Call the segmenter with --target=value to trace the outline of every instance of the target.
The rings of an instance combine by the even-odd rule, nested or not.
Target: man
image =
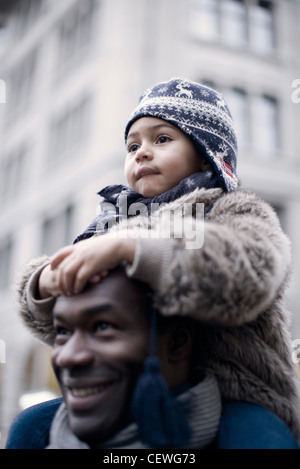
[[[11,427],[6,449],[80,448],[84,449],[95,448],[103,449],[114,448],[130,449],[156,447],[161,446],[161,431],[170,432],[178,427],[174,422],[174,414],[162,416],[155,408],[155,400],[151,401],[157,389],[161,389],[162,384],[155,372],[148,373],[143,394],[144,362],[150,359],[155,362],[153,353],[153,339],[156,339],[156,352],[160,360],[161,371],[171,392],[171,401],[175,404],[179,402],[191,431],[189,439],[176,446],[186,448],[217,448],[221,449],[258,448],[298,448],[297,442],[286,425],[274,414],[267,409],[245,402],[223,402],[221,419],[221,409],[219,391],[214,377],[204,375],[200,362],[203,326],[186,318],[165,318],[157,314],[157,325],[150,321],[156,317],[152,308],[152,299],[146,284],[128,278],[122,268],[110,272],[99,284],[89,286],[78,296],[58,296],[53,309],[53,318],[56,334],[52,359],[54,369],[61,387],[63,397],[31,407],[17,416]],[[150,396],[150,412],[145,416],[137,397],[148,406]],[[235,409],[242,418],[235,418]],[[159,395],[159,400],[166,397]]]
[[[48,448],[146,448],[159,446],[194,448],[206,447],[213,441],[217,434],[221,410],[220,396],[216,380],[211,376],[198,375],[199,382],[191,387],[197,365],[194,352],[195,328],[189,319],[157,317],[157,325],[150,323],[154,315],[149,291],[145,285],[127,277],[123,269],[118,268],[96,285],[89,285],[79,296],[58,296],[53,311],[53,318],[56,336],[53,348],[52,363],[62,392],[63,402],[58,409],[51,424]],[[174,426],[180,426],[173,414],[160,416],[155,409],[155,402],[150,402],[150,413],[147,417],[146,430],[139,423],[139,412],[142,416],[145,409],[138,409],[147,397],[153,400],[153,392],[146,392],[140,405],[134,397],[139,393],[139,379],[143,374],[145,362],[150,353],[150,348],[152,338],[156,338],[156,353],[160,360],[161,372],[171,393],[167,398],[182,411],[190,429],[189,439],[175,445],[167,438]],[[151,422],[152,414],[155,421],[164,417],[167,421],[163,444],[157,440],[157,431]],[[154,389],[158,389],[162,382],[154,376]],[[159,432],[166,422],[159,421]],[[132,417],[132,409],[135,416],[135,422]],[[22,447],[28,447],[28,442]],[[31,425],[36,428],[36,423]]]

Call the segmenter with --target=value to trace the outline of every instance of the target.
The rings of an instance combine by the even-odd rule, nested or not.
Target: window
[[[83,1],[77,2],[76,7],[69,11],[61,24],[59,33],[60,37],[59,60],[60,65],[63,65],[72,59],[73,57],[90,43],[92,33],[94,6],[94,0],[87,0]]]
[[[254,144],[259,150],[261,154],[264,158],[269,158],[278,152],[280,143],[278,112],[278,103],[275,97],[264,95],[257,98],[255,104],[253,120],[254,130]]]
[[[238,139],[238,143],[242,145],[249,143],[250,136],[249,133],[250,128],[249,117],[249,108],[248,97],[247,93],[243,90],[238,88],[233,88],[225,93],[227,102],[236,126],[237,130]]]
[[[6,84],[4,80],[2,79],[0,79],[0,104],[6,103]],[[0,54],[1,56],[1,52]]]
[[[246,13],[246,9],[243,1],[235,0],[225,0],[221,2],[221,33],[222,37],[226,43],[230,45],[241,46],[245,46],[247,41]]]
[[[12,259],[13,243],[11,237],[7,237],[4,241],[0,242],[0,290],[2,291],[6,289],[10,286],[12,271]]]
[[[259,1],[257,5],[250,6],[249,15],[249,40],[251,47],[261,53],[269,53],[273,51],[274,47],[274,27],[273,12],[272,3],[268,1]]]
[[[7,113],[12,114],[15,112],[20,112],[25,110],[25,104],[29,102],[31,95],[33,87],[34,81],[34,77],[36,66],[36,53],[32,52],[16,69],[12,71],[12,72],[8,78],[7,89]]]
[[[1,57],[3,53],[5,48],[5,44],[7,31],[5,27],[5,26],[0,23],[0,57]]]
[[[51,217],[47,217],[44,221],[42,231],[42,253],[46,254],[51,255],[57,250],[63,246],[72,242],[71,236],[73,217],[73,206],[69,205],[63,211]]]
[[[15,151],[2,160],[1,169],[1,184],[0,195],[1,199],[9,199],[15,195],[19,194],[27,177],[28,163],[27,165],[28,152],[27,147],[23,145]]]
[[[275,46],[274,21],[274,6],[272,1],[260,0],[190,0],[189,15],[188,14],[189,29],[193,37],[207,41],[218,41],[233,47],[248,47],[259,53],[266,54],[271,54]]]
[[[16,11],[17,19],[15,25],[15,33],[16,37],[23,37],[25,32],[27,32],[39,14],[43,5],[43,1],[39,0],[19,0]]]
[[[53,121],[50,132],[50,163],[52,164],[60,160],[61,154],[68,154],[70,150],[75,148],[87,141],[89,133],[88,132],[89,126],[90,106],[91,102],[90,97],[84,97],[76,104],[72,108],[66,109],[62,115]]]
[[[218,0],[193,0],[190,11],[189,18],[189,26],[192,33],[195,37],[202,38],[209,41],[212,40],[216,40],[218,36]]]
[[[265,94],[254,96],[247,91],[238,87],[234,87],[227,89],[221,89],[217,84],[206,79],[198,79],[198,82],[208,86],[219,91],[223,94],[233,118],[237,132],[238,146],[252,145],[259,156],[267,160],[274,158],[280,150],[281,140],[280,136],[279,105],[278,101],[276,97]]]

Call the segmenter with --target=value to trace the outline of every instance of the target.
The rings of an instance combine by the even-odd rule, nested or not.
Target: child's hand
[[[54,297],[59,296],[62,292],[59,287],[58,274],[57,270],[52,270],[49,263],[42,271],[39,278],[39,295],[40,299],[45,299],[49,297],[54,296]]]
[[[98,282],[107,275],[108,271],[118,266],[124,259],[132,264],[135,250],[135,240],[130,238],[113,237],[108,234],[97,237],[94,237],[63,248],[56,253],[52,259],[51,266],[52,271],[56,273],[58,280],[56,286],[59,290],[65,294],[71,295],[80,293],[88,282]]]
[[[39,282],[39,299],[44,299],[48,298],[52,296],[56,297],[64,293],[60,288],[59,281],[59,269],[51,269],[51,264],[48,264],[42,271],[40,275]],[[94,283],[98,283],[104,277],[108,274],[108,271],[102,271],[101,274],[95,275],[89,279],[89,282]]]

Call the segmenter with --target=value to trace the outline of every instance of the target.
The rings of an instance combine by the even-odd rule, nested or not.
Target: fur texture
[[[251,192],[241,189],[226,194],[220,189],[198,189],[157,211],[151,218],[134,217],[114,227],[110,231],[129,229],[138,237],[135,264],[128,268],[129,275],[149,283],[157,294],[155,300],[161,313],[165,315],[187,315],[198,319],[201,329],[201,341],[198,345],[198,360],[203,370],[208,370],[216,376],[224,399],[247,401],[261,405],[276,413],[290,428],[300,442],[298,382],[292,361],[292,349],[290,333],[290,315],[284,303],[284,295],[291,269],[291,259],[290,242],[281,229],[278,219],[272,207]],[[162,239],[163,228],[158,220],[162,210],[178,210],[185,203],[204,203],[207,213],[205,221],[204,244],[200,249],[185,249],[186,234],[180,239]],[[51,314],[51,299],[44,301],[42,308],[28,298],[33,295],[34,282],[37,266],[48,260],[44,258],[31,264],[18,285],[20,312],[26,324],[44,341],[51,345],[54,337]],[[158,239],[149,239],[141,235],[150,229],[161,233]]]

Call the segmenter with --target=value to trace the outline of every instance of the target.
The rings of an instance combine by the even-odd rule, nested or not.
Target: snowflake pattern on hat
[[[138,105],[130,117],[125,130],[125,142],[131,125],[138,119],[147,116],[163,119],[178,127],[189,136],[199,151],[211,164],[219,179],[224,191],[232,191],[237,188],[238,180],[236,172],[237,146],[237,140],[235,126],[229,109],[222,95],[218,92],[206,86],[181,78],[174,78],[167,82],[160,83],[151,88],[147,89],[141,97]]]

